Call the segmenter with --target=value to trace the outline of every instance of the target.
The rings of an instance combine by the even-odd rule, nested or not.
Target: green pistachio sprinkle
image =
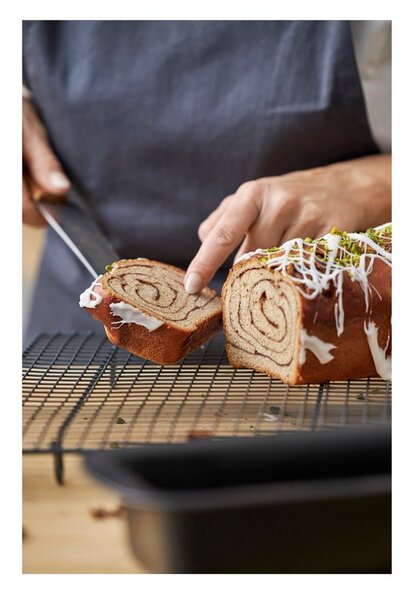
[[[366,251],[365,245],[351,238],[347,231],[343,231],[337,227],[333,227],[329,233],[340,236],[339,249],[338,254],[334,261],[335,264],[342,267],[358,267],[361,255]],[[370,228],[364,232],[373,242],[381,247],[390,246],[392,235],[392,226],[391,224],[379,229]],[[313,247],[306,249],[309,253],[313,251],[320,262],[328,262],[328,250],[327,241],[323,237],[315,239],[306,236],[303,242]],[[264,265],[272,258],[270,255],[283,250],[279,247],[272,247],[264,250],[264,254],[258,258],[260,263]],[[295,247],[286,256],[293,262],[299,262],[299,250]]]
[[[108,272],[112,272],[116,266],[117,264],[118,263],[114,262],[113,263],[106,265],[105,270]]]
[[[341,230],[336,227],[333,227],[330,232],[333,235],[340,235],[342,236],[347,234],[347,232]]]

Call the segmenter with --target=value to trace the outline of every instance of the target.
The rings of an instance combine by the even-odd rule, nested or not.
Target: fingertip
[[[184,282],[184,287],[186,292],[193,295],[199,293],[205,286],[203,277],[199,273],[195,272],[191,272],[186,275]]]
[[[34,193],[31,189],[34,201],[35,200],[44,195],[64,196],[70,188],[70,182],[62,171],[55,170],[43,170],[32,168],[31,171]]]
[[[47,178],[47,182],[50,187],[53,191],[61,193],[66,192],[70,187],[70,182],[63,172],[55,170],[49,173]]]

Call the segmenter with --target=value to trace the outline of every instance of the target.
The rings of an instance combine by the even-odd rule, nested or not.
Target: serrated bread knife
[[[49,225],[82,263],[96,280],[99,274],[104,273],[106,265],[120,259],[118,254],[101,230],[87,205],[77,190],[72,186],[63,201],[59,198],[44,196],[37,197],[36,206]]]

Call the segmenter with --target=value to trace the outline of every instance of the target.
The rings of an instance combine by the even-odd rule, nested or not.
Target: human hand
[[[245,183],[239,187],[236,193],[225,198],[214,212],[200,225],[198,233],[202,244],[198,252],[190,264],[186,274],[185,286],[187,293],[196,293],[209,283],[217,270],[240,244],[236,257],[255,249],[279,246],[287,240],[297,237],[319,237],[327,233],[334,226],[347,231],[360,231],[391,220],[391,160],[389,155],[376,155],[337,163],[323,167],[294,172],[280,176],[269,177]]]
[[[46,131],[35,109],[28,99],[23,99],[23,183],[23,222],[33,226],[45,226],[46,222],[34,205],[36,194],[50,194],[56,196],[64,196],[71,185],[64,172],[61,165],[50,146]]]

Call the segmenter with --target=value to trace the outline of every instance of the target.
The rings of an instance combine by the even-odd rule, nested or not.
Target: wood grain
[[[120,504],[119,497],[93,481],[82,468],[81,458],[74,455],[65,457],[66,482],[62,487],[56,483],[53,473],[52,456],[29,456],[25,455],[23,462],[23,524],[24,528],[23,551],[23,573],[64,573],[68,574],[81,573],[145,573],[143,566],[134,559],[128,543],[125,519],[120,516],[97,518],[91,512],[100,508],[114,511]]]

